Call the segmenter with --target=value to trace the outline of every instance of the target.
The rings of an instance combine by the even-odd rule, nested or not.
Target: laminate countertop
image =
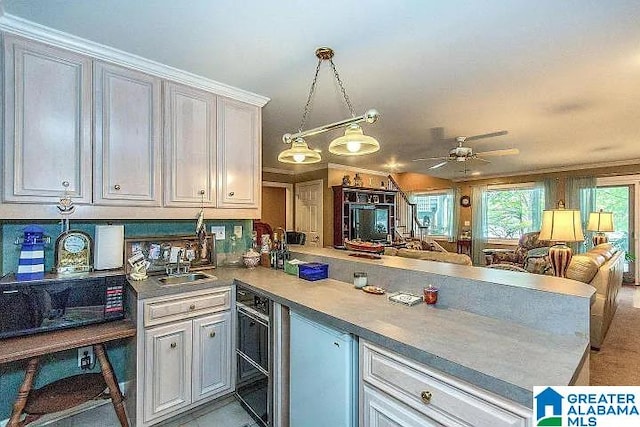
[[[568,335],[562,335],[541,331],[518,324],[451,308],[443,305],[430,306],[425,304],[407,306],[389,301],[386,295],[369,294],[354,288],[352,284],[331,279],[310,282],[277,270],[258,267],[252,270],[241,268],[220,268],[209,272],[218,278],[212,282],[174,286],[160,286],[158,281],[152,278],[137,282],[130,282],[139,299],[143,299],[236,284],[258,291],[292,310],[390,349],[410,358],[528,407],[532,406],[532,387],[536,385],[568,385],[573,383],[588,354],[589,339]]]

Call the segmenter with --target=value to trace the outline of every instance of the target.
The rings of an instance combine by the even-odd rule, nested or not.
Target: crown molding
[[[263,167],[262,170],[264,172],[277,174],[290,175],[295,175],[295,172],[291,170]]]
[[[478,181],[488,179],[502,178],[520,176],[557,173],[591,169],[606,168],[633,165],[640,165],[640,159],[631,159],[629,160],[615,161],[603,163],[599,163],[583,164],[563,167],[532,170],[524,172],[489,175],[483,175],[472,177],[450,179],[454,182],[463,182]]]
[[[328,169],[340,169],[349,171],[354,172],[362,173],[372,175],[387,176],[391,173],[387,172],[374,170],[360,168],[339,164],[332,163],[328,163],[327,166]]]
[[[204,90],[213,92],[218,95],[223,96],[256,106],[263,107],[270,99],[266,97],[228,85],[191,73],[120,50],[107,46],[38,24],[10,14],[2,13],[2,4],[0,1],[0,30],[9,33],[65,49],[94,58],[150,74],[179,83]]]

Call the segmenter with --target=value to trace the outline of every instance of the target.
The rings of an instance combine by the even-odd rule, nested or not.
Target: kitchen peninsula
[[[321,261],[329,264],[329,279],[309,282],[276,270],[266,269],[220,268],[214,271],[216,282],[178,286],[162,286],[154,279],[130,283],[136,298],[141,302],[153,298],[202,293],[237,284],[256,291],[270,298],[276,303],[333,328],[353,334],[360,339],[360,369],[372,369],[361,373],[361,389],[368,390],[362,379],[391,368],[396,369],[396,358],[400,358],[417,373],[430,372],[433,378],[446,378],[446,384],[456,384],[456,390],[478,390],[485,402],[500,402],[497,407],[509,407],[507,413],[525,417],[532,405],[532,388],[536,385],[588,384],[589,310],[593,289],[586,285],[568,280],[533,275],[525,281],[518,275],[486,269],[382,256],[381,261],[350,257],[345,251],[304,247],[291,247],[293,255],[298,259]],[[354,271],[368,271],[370,284],[386,287],[388,291],[420,291],[427,283],[440,287],[439,303],[435,306],[419,305],[407,306],[390,302],[386,296],[368,294],[354,288],[351,282]],[[503,425],[525,425],[518,423]]]

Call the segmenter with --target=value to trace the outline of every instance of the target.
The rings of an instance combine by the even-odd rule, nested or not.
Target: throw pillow
[[[567,268],[566,277],[575,280],[585,283],[589,283],[597,273],[599,267],[596,261],[592,257],[585,255],[574,255],[571,260],[569,267]]]

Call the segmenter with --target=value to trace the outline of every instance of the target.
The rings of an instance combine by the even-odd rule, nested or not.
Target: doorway
[[[635,284],[639,283],[640,270],[637,256],[640,251],[638,237],[638,232],[640,208],[640,176],[619,176],[621,177],[598,178],[596,192],[596,210],[602,209],[613,213],[614,231],[608,234],[609,241],[626,252],[627,256],[625,261],[624,278],[624,283]]]
[[[295,184],[295,227],[296,231],[306,233],[306,244],[312,246],[323,247],[323,192],[324,180],[317,180],[298,183]]]
[[[293,230],[293,184],[287,183],[263,181],[262,186],[262,208],[260,221],[267,223],[275,230],[276,227],[282,227],[286,230]]]

